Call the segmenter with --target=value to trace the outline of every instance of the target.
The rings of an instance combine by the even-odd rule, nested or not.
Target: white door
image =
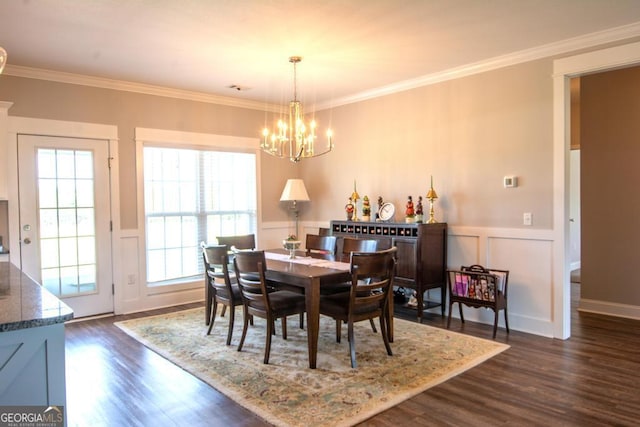
[[[63,137],[28,135],[18,135],[19,196],[20,204],[20,253],[22,270],[28,275],[70,306],[77,317],[113,312],[111,228],[109,173],[109,141]]]

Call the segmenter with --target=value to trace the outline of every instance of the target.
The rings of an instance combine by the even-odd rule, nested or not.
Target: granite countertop
[[[16,330],[62,323],[73,318],[73,312],[71,308],[48,291],[34,281],[9,262],[0,262],[0,333]]]

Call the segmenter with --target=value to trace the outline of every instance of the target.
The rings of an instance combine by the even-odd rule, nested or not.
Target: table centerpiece
[[[295,251],[300,248],[301,242],[295,235],[289,235],[288,239],[283,240],[283,245],[285,249],[289,250],[290,254],[289,258],[294,260],[295,256]]]

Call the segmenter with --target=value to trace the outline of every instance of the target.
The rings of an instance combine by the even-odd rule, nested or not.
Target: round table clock
[[[379,207],[378,214],[380,220],[383,221],[390,221],[393,219],[395,212],[395,207],[392,203],[388,202],[385,202]]]

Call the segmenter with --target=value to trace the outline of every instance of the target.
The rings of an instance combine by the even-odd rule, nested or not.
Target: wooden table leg
[[[319,326],[319,318],[320,282],[319,278],[312,278],[311,280],[310,287],[305,290],[305,297],[307,317],[308,352],[309,356],[309,366],[312,370],[316,368],[317,352],[318,348]]]

